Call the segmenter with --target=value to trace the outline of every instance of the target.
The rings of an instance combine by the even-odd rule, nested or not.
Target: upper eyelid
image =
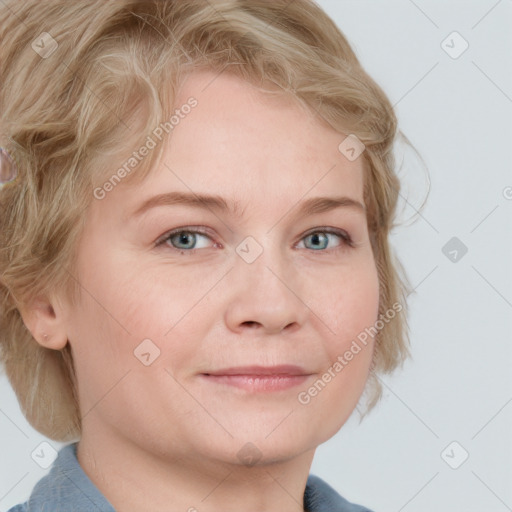
[[[210,230],[207,230],[199,226],[184,226],[186,227],[181,227],[170,230],[165,233],[158,238],[158,240],[164,240],[172,235],[177,234],[183,232],[187,232],[197,233],[206,236],[211,237]]]

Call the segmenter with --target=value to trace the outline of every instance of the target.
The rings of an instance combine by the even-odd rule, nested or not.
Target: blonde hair
[[[74,277],[77,243],[81,234],[83,214],[93,199],[93,190],[118,163],[147,141],[148,134],[171,117],[177,90],[187,72],[200,68],[234,73],[269,93],[287,93],[311,111],[315,111],[338,132],[355,134],[364,144],[364,197],[368,212],[367,220],[380,283],[379,315],[383,315],[398,303],[403,309],[376,334],[373,368],[367,383],[371,390],[367,412],[377,403],[383,391],[377,375],[393,371],[409,356],[406,296],[411,292],[404,270],[389,245],[388,235],[392,229],[400,187],[392,149],[397,133],[397,119],[388,97],[363,69],[343,34],[317,4],[309,0],[210,0],[144,0],[81,0],[73,2],[66,0],[5,0],[0,7],[0,146],[6,146],[17,161],[19,176],[0,190],[0,356],[24,414],[33,427],[49,438],[64,442],[80,437],[81,423],[70,343],[62,350],[46,349],[37,343],[22,320],[20,309],[35,297],[59,292],[72,303],[80,298],[80,285]],[[124,180],[143,179],[160,160],[163,144],[159,144]]]

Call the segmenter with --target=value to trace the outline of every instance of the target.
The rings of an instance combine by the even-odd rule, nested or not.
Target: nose
[[[235,267],[229,274],[229,296],[225,313],[225,321],[230,330],[240,334],[246,331],[260,330],[262,334],[278,334],[283,331],[293,332],[303,326],[309,310],[305,303],[304,292],[304,284],[300,278],[300,273],[288,263],[280,250],[271,250],[265,248],[255,261],[249,263],[237,255],[234,262]]]

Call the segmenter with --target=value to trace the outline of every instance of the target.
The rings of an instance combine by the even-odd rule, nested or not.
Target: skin
[[[77,454],[82,468],[116,509],[122,511],[301,511],[305,486],[316,448],[340,430],[356,406],[367,379],[373,352],[372,340],[307,405],[298,402],[298,393],[308,389],[349,347],[358,334],[377,320],[379,284],[364,212],[350,207],[298,216],[298,205],[310,197],[343,195],[363,203],[363,160],[348,161],[337,149],[345,137],[283,95],[272,99],[236,77],[196,71],[187,77],[175,102],[179,107],[192,95],[199,103],[174,129],[161,164],[140,184],[119,184],[101,200],[94,200],[86,216],[79,250],[77,278],[83,288],[80,304],[73,306],[54,296],[23,315],[27,325],[41,344],[57,350],[70,342],[76,365],[83,430]],[[253,364],[297,364],[310,373],[304,383],[285,390],[261,393],[210,381],[198,375],[209,370]],[[147,198],[169,191],[219,194],[228,202],[239,201],[240,218],[231,213],[180,205],[154,207],[141,217],[128,218]],[[172,229],[203,225],[209,232],[183,242],[176,236],[157,248],[154,244]],[[146,367],[133,353],[143,339],[150,339],[160,350],[160,356]],[[254,238],[264,252],[249,264],[235,250],[248,235]],[[357,245],[349,247],[340,236],[322,231],[326,226],[346,231]],[[246,464],[239,452],[243,448],[258,462]],[[321,235],[315,242],[311,230]]]

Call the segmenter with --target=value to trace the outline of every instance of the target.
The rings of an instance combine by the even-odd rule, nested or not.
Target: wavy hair
[[[234,73],[269,94],[289,94],[342,134],[355,134],[364,144],[364,194],[369,232],[379,278],[379,317],[400,303],[402,309],[376,334],[373,366],[367,382],[367,413],[379,400],[383,391],[377,375],[393,371],[410,356],[406,297],[411,292],[404,269],[389,244],[389,234],[394,225],[400,182],[396,174],[393,146],[399,132],[394,108],[378,84],[365,72],[345,36],[323,10],[311,0],[112,0],[23,0],[5,0],[0,3],[0,145],[8,148],[18,165],[18,178],[0,189],[0,358],[26,418],[35,429],[54,440],[67,441],[81,437],[81,424],[71,345],[57,351],[40,346],[26,327],[19,311],[37,296],[59,292],[72,303],[80,298],[80,286],[74,277],[76,249],[83,228],[83,214],[94,199],[92,190],[135,148],[142,146],[152,130],[172,117],[176,93],[186,74],[198,68]],[[142,180],[160,160],[163,144],[158,145],[125,180]],[[41,19],[50,33],[41,34]]]

